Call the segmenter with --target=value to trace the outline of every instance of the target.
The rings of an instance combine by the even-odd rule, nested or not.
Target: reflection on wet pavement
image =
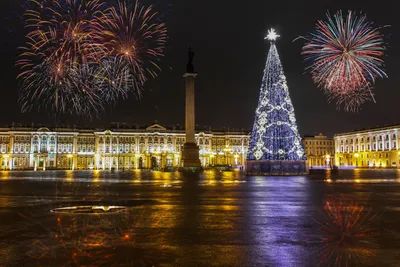
[[[347,170],[336,173],[322,171],[306,177],[247,177],[239,172],[222,172],[208,171],[197,175],[145,171],[139,172],[60,172],[0,172],[0,257],[4,266],[223,266],[346,266],[398,266],[400,242],[400,173],[396,170]],[[69,206],[126,206],[126,210],[114,213],[88,213],[84,214],[52,213],[51,210]]]

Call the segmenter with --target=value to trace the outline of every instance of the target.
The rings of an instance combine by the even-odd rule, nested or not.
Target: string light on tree
[[[297,128],[294,110],[290,97],[288,87],[281,63],[275,43],[279,36],[274,29],[270,29],[265,39],[270,41],[270,48],[267,60],[261,87],[258,106],[256,110],[255,119],[250,141],[248,156],[248,160],[255,161],[265,160],[274,161],[280,161],[284,160],[295,161],[300,161],[305,160],[305,155],[300,136]]]

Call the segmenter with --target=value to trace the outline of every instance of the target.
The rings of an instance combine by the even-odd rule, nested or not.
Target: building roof
[[[317,134],[319,135],[305,135],[304,134],[303,139],[329,139],[327,140],[332,139],[334,138],[326,136],[321,133]]]
[[[70,133],[72,132],[85,133],[102,132],[106,131],[119,132],[163,132],[184,133],[185,129],[180,125],[175,125],[168,127],[161,125],[156,122],[152,124],[148,125],[140,125],[134,124],[130,125],[126,123],[122,123],[114,122],[107,128],[84,128],[74,125],[72,127],[63,125],[58,126],[54,128],[42,125],[33,125],[12,124],[12,126],[0,128],[0,132],[66,132]],[[249,135],[250,131],[246,131],[243,129],[223,128],[221,129],[211,129],[211,127],[200,127],[196,124],[196,132],[199,133],[203,132],[204,133],[222,134],[229,135]]]
[[[387,125],[371,127],[372,128],[365,128],[348,132],[343,133],[335,134],[335,137],[340,136],[356,134],[366,133],[374,131],[380,131],[393,129],[400,128],[400,124],[396,123],[396,124]]]

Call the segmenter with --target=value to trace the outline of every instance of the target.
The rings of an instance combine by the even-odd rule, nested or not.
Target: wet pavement
[[[318,171],[305,177],[247,177],[239,172],[218,172],[210,171],[197,175],[145,171],[139,172],[56,171],[52,172],[0,172],[0,266],[286,266],[400,266],[400,170],[342,170],[335,173],[328,171]],[[56,213],[50,211],[59,207],[101,206],[103,213]],[[126,206],[127,208],[111,212],[110,206]]]

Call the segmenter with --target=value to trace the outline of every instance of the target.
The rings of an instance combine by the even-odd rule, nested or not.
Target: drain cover
[[[107,213],[111,213],[125,210],[129,207],[123,206],[72,206],[70,207],[65,207],[52,209],[51,212],[56,213],[70,213],[74,214],[85,213],[85,214],[90,213],[101,213],[99,214]]]

